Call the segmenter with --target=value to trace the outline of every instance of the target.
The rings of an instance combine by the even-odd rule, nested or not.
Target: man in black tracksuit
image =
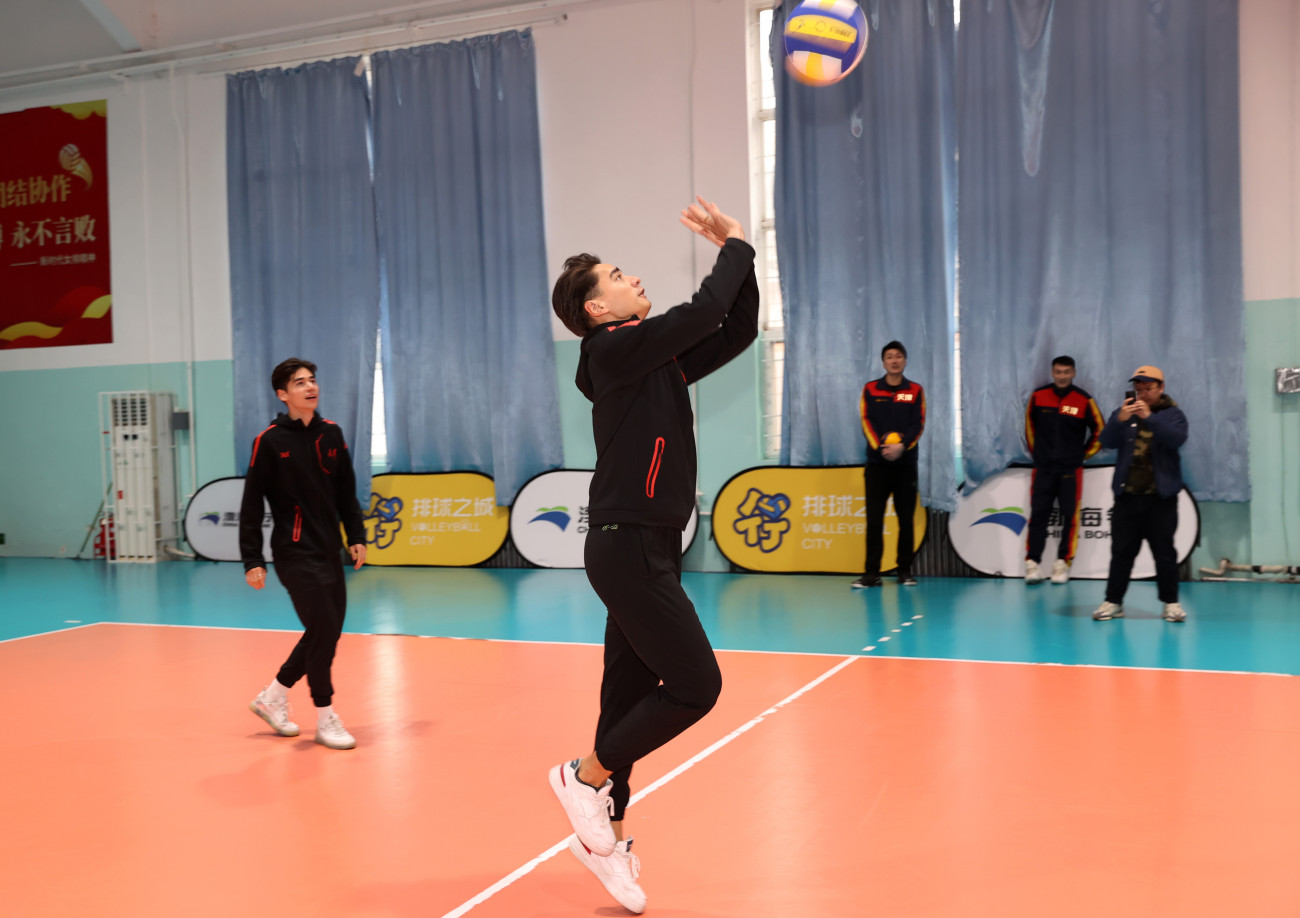
[[[650,305],[639,279],[586,254],[569,258],[552,294],[555,311],[570,330],[583,336],[576,384],[592,402],[597,459],[589,499],[590,526],[585,545],[586,575],[607,609],[601,704],[593,753],[551,769],[550,780],[581,842],[573,851],[626,907],[640,912],[645,897],[623,865],[628,855],[622,828],[632,764],[681,733],[711,710],[721,690],[721,675],[710,644],[694,608],[680,585],[683,533],[695,505],[696,451],[688,386],[738,356],[756,338],[759,294],[753,266],[754,251],[744,240],[740,224],[703,199],[682,213],[682,223],[721,247],[715,266],[691,301],[648,319]]]
[[[331,667],[344,621],[346,598],[339,531],[340,520],[346,531],[349,552],[358,570],[366,558],[365,532],[350,455],[340,427],[315,413],[319,392],[312,363],[294,358],[281,363],[272,373],[272,386],[288,410],[255,438],[242,501],[240,519],[240,547],[249,586],[261,590],[266,576],[262,526],[264,499],[269,503],[273,519],[271,545],[277,576],[286,589],[306,630],[270,685],[250,703],[250,709],[283,736],[297,736],[300,730],[289,718],[287,691],[306,674],[317,713],[316,742],[334,749],[353,749],[355,742],[332,709]]]
[[[1076,371],[1074,359],[1066,354],[1054,358],[1051,369],[1053,382],[1035,389],[1029,398],[1025,413],[1025,438],[1034,465],[1031,482],[1031,511],[1028,524],[1025,579],[1028,584],[1041,582],[1046,574],[1040,569],[1052,507],[1059,504],[1062,529],[1051,577],[1053,583],[1066,584],[1077,546],[1083,478],[1083,463],[1100,451],[1100,430],[1105,425],[1096,402],[1088,392],[1073,384]]]
[[[907,351],[900,341],[886,343],[881,352],[886,375],[864,385],[859,407],[863,431],[867,441],[867,457],[864,471],[866,504],[866,559],[864,575],[850,585],[856,589],[879,586],[883,551],[883,531],[886,504],[892,494],[898,526],[897,553],[897,578],[900,585],[911,586],[917,582],[911,571],[915,548],[914,517],[918,486],[918,442],[924,431],[926,416],[926,402],[923,387],[903,375],[907,362]]]

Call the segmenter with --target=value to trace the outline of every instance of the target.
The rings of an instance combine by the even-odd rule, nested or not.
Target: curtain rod
[[[290,29],[280,29],[231,38],[73,63],[0,73],[0,96],[16,92],[92,80],[117,79],[163,71],[187,70],[207,64],[267,55],[317,46],[363,42],[358,51],[372,51],[420,43],[426,39],[399,39],[377,45],[368,41],[373,38],[481,20],[512,19],[494,28],[566,21],[567,13],[520,21],[511,18],[524,13],[565,8],[599,0],[538,0],[534,2],[385,24],[371,28],[300,38],[283,42],[233,49],[230,43],[278,34],[303,33],[360,18],[355,15]],[[427,9],[464,0],[439,0],[395,9],[399,10]],[[445,40],[482,33],[472,32],[453,36],[437,36]],[[390,11],[381,11],[364,17],[371,20]],[[142,56],[160,58],[140,64]],[[212,48],[208,53],[190,53]]]

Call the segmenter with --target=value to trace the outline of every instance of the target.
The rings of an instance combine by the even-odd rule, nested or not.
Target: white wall
[[[103,98],[108,99],[108,145],[114,341],[110,344],[55,348],[24,348],[0,351],[0,371],[230,359],[230,309],[225,187],[225,81],[215,77],[179,76],[172,81],[165,74],[105,84],[0,97],[0,112]]]
[[[696,192],[705,194],[749,226],[748,140],[744,0],[645,0],[569,7],[566,23],[535,28],[548,257],[553,281],[565,256],[590,249],[642,278],[660,309],[689,297],[717,251],[677,223],[678,214]],[[221,74],[170,76],[164,73],[72,89],[50,89],[0,97],[0,112],[100,98],[109,99],[109,156],[115,342],[109,345],[0,351],[0,371],[231,358],[230,295],[226,212],[225,85]],[[301,6],[300,22],[324,13]],[[556,338],[570,337],[556,319]]]
[[[1240,40],[1244,298],[1247,302],[1300,297],[1300,3],[1295,0],[1241,0],[1239,8]]]
[[[537,31],[539,98],[548,256],[553,282],[565,257],[587,250],[641,278],[657,310],[687,299],[715,259],[716,247],[699,240],[678,222],[679,211],[698,193],[716,201],[722,209],[749,225],[748,137],[744,0],[648,0],[628,5],[571,9],[567,24]],[[553,322],[556,338],[572,338],[556,318]]]

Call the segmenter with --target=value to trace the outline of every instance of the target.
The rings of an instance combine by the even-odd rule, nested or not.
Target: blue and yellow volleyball
[[[826,86],[842,80],[858,65],[865,51],[868,39],[868,30],[864,12],[854,0],[805,0],[791,11],[784,29],[784,46],[787,71],[798,81],[813,86]]]

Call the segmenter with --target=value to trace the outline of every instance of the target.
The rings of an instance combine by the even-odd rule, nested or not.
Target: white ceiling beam
[[[108,33],[124,52],[137,52],[141,50],[141,45],[134,35],[121,22],[102,0],[79,0],[85,8]]]

